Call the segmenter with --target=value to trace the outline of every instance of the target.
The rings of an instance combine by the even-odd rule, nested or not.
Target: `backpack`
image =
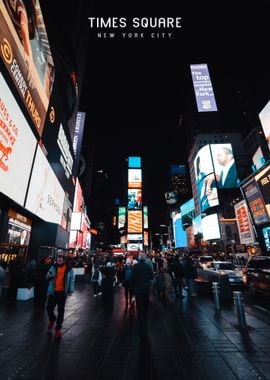
[[[92,281],[98,281],[99,277],[99,270],[95,270],[93,276],[92,277]]]
[[[130,283],[131,277],[132,268],[130,267],[126,267],[125,274],[125,281],[126,283]]]

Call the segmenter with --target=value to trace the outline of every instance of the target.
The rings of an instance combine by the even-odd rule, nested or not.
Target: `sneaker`
[[[97,294],[94,294],[93,297],[97,297]]]
[[[51,321],[53,322],[49,322],[48,325],[48,331],[51,331],[53,328],[55,321]]]
[[[101,295],[102,293],[103,292],[99,292],[98,295]]]
[[[56,330],[55,333],[55,338],[59,338],[58,339],[62,337],[62,333],[60,329],[58,330]]]

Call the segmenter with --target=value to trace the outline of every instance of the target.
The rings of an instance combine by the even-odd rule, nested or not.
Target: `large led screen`
[[[254,236],[251,222],[249,216],[247,205],[245,200],[243,200],[239,202],[234,206],[239,236],[241,245],[242,244],[253,244],[254,242]]]
[[[255,177],[256,180],[263,198],[264,203],[268,214],[269,220],[270,218],[270,165],[267,166],[267,167],[258,174]]]
[[[267,251],[270,252],[270,227],[265,227],[267,228],[263,228],[262,230],[265,243]]]
[[[207,64],[194,64],[189,66],[192,74],[192,79],[194,90],[197,106],[198,112],[210,112],[217,111],[217,108],[215,98],[209,73]]]
[[[262,150],[260,145],[254,154],[252,158],[253,164],[253,170],[255,171],[259,169],[263,166],[264,166],[265,162],[265,158],[264,158]]]
[[[268,102],[259,114],[259,118],[262,126],[263,131],[265,136],[269,151],[270,151],[270,101],[268,101]]]
[[[54,66],[40,5],[38,0],[32,1],[26,1],[0,0],[0,55],[19,94],[22,99],[32,121],[41,137],[54,79]]]
[[[120,206],[118,210],[118,227],[119,229],[124,227],[126,222],[126,207],[122,207]]]
[[[43,220],[61,225],[61,224],[65,194],[57,178],[40,147],[38,146],[32,173],[25,207],[34,214],[38,216]]]
[[[24,202],[36,145],[36,140],[26,120],[17,104],[17,103],[5,81],[1,73],[0,74],[0,160],[0,191],[19,204],[23,206]]]
[[[128,233],[142,233],[142,211],[140,211],[136,210],[138,211],[128,211]]]
[[[128,189],[128,209],[130,210],[134,209],[141,210],[142,208],[142,193],[141,189]]]
[[[194,163],[194,168],[197,187],[198,193],[198,200],[199,198],[201,212],[203,212],[209,208],[219,205],[219,202],[217,189],[217,185],[214,174],[214,170],[211,155],[210,148],[209,144],[200,149],[195,158]]]
[[[203,237],[205,241],[210,240],[220,239],[221,237],[219,223],[217,214],[211,214],[202,218],[202,225]]]
[[[141,188],[142,186],[142,170],[140,169],[128,169],[128,188]]]
[[[128,167],[131,168],[140,168],[141,166],[141,157],[135,156],[132,156],[128,157]]]
[[[175,242],[175,248],[182,248],[187,247],[187,237],[186,233],[183,229],[182,225],[181,214],[179,213],[175,215],[173,219],[173,230]]]
[[[193,197],[191,199],[182,205],[180,206],[180,210],[182,218],[182,225],[185,230],[188,226],[191,226],[194,218],[195,209],[194,211],[195,206]]]
[[[250,209],[250,211],[256,225],[260,225],[269,222],[269,218],[267,212],[262,196],[257,183],[256,180],[252,180],[242,186],[246,199]]]
[[[144,206],[143,209],[143,215],[144,227],[145,229],[149,228],[148,221],[148,206]]]
[[[231,144],[227,143],[228,144],[211,144],[211,150],[212,156],[218,188],[234,188],[238,186],[238,176],[234,156]]]
[[[130,251],[137,251],[141,250],[139,251],[143,250],[143,244],[141,243],[128,243],[127,246],[127,250]]]

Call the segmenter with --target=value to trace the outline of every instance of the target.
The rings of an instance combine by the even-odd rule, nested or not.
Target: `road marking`
[[[258,305],[252,305],[255,307],[268,313],[270,313],[270,311]]]

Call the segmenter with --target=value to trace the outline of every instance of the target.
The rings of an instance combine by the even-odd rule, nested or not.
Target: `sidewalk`
[[[59,342],[55,341],[53,334],[47,332],[47,314],[33,311],[32,301],[0,302],[0,380],[41,380],[130,379],[164,379],[169,380],[180,379],[197,380],[270,379],[270,318],[262,313],[262,318],[256,319],[252,313],[246,312],[247,330],[242,333],[238,328],[233,305],[223,309],[219,312],[215,312],[213,301],[209,298],[184,299],[176,302],[170,297],[161,303],[152,295],[149,319],[149,339],[145,342],[140,341],[136,323],[136,315],[125,311],[124,290],[121,286],[115,289],[115,310],[110,314],[103,312],[100,297],[94,298],[89,284],[79,283],[73,296],[67,299],[65,319],[63,326],[63,339]]]

